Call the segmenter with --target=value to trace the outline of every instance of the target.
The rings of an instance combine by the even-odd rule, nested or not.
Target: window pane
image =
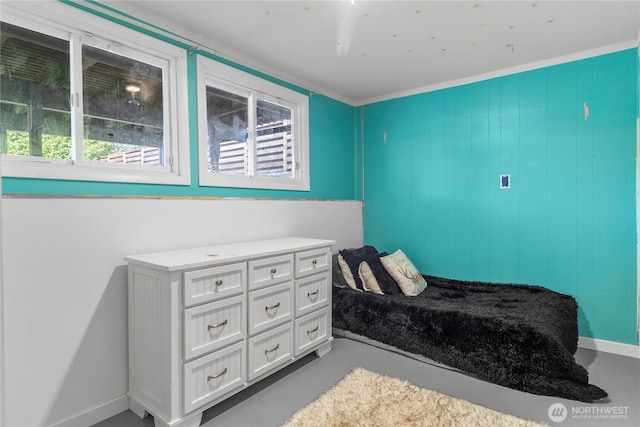
[[[0,26],[0,104],[0,140],[2,153],[17,155],[67,159],[71,159],[71,121],[69,101],[70,85],[69,62],[69,42],[2,22]]]
[[[293,177],[292,165],[293,153],[293,145],[291,128],[292,118],[292,109],[262,100],[258,100],[257,107],[257,174],[266,176]]]
[[[163,132],[163,102],[162,69],[152,65],[89,46],[83,46],[84,156],[85,160],[153,166],[163,166],[165,162],[165,150]]]
[[[248,168],[247,151],[248,100],[246,96],[242,96],[211,87],[207,87],[207,123],[208,135],[207,135],[209,170],[213,172],[241,174],[245,174]]]

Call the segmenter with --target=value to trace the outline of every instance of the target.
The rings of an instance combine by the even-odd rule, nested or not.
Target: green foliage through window
[[[42,157],[60,159],[71,159],[71,149],[72,145],[70,137],[44,134],[42,137]],[[21,131],[7,131],[7,139],[6,146],[2,146],[2,153],[12,155],[29,156],[29,133]],[[116,152],[116,146],[112,143],[103,141],[89,140],[84,140],[85,160],[97,161],[102,156],[108,155]]]

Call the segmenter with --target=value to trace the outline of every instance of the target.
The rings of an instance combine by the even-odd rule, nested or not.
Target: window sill
[[[233,175],[234,174],[220,174],[208,172],[200,175],[199,184],[201,186],[229,187],[236,188],[261,189],[300,191],[310,191],[309,179],[296,179],[261,176]]]
[[[57,159],[38,159],[22,160],[14,159],[2,154],[2,176],[22,178],[109,182],[152,184],[177,185],[190,185],[190,177],[180,175],[165,168],[155,170],[143,167],[110,165],[76,164]]]

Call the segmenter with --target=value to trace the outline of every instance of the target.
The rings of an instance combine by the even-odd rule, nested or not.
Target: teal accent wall
[[[237,197],[260,198],[361,200],[361,174],[360,141],[356,139],[356,108],[321,94],[313,94],[307,90],[208,53],[203,51],[188,56],[189,123],[190,137],[191,186],[75,181],[2,177],[2,186],[4,195],[21,194],[54,195],[142,196],[173,197]],[[296,191],[209,187],[198,186],[198,164],[196,58],[198,54],[208,57],[301,93],[309,95],[310,191]],[[145,34],[188,50],[189,46],[166,35],[154,32],[74,1],[63,0],[63,3],[83,10]],[[113,13],[114,9],[91,0],[89,3]]]
[[[638,115],[638,56],[636,48],[587,59],[364,106],[364,241],[388,252],[402,248],[423,273],[461,279],[539,284],[574,296],[579,304],[579,335],[637,345],[636,218],[636,119]],[[511,189],[499,189],[499,175],[511,174]],[[590,111],[585,119],[585,103]]]
[[[310,132],[311,136],[310,151],[311,166],[310,175],[312,186],[311,191],[320,194],[327,195],[323,198],[331,198],[361,200],[362,189],[361,178],[362,173],[361,146],[355,125],[359,122],[359,110],[351,106],[343,104],[325,96],[313,94],[310,99]]]

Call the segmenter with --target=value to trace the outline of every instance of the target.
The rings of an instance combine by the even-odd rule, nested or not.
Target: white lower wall
[[[5,422],[7,426],[42,426],[96,422],[122,407],[122,398],[127,390],[127,319],[126,266],[123,257],[131,254],[284,236],[299,236],[333,239],[337,241],[334,251],[347,247],[360,247],[363,242],[361,202],[357,201],[135,199],[50,198],[5,198],[2,202],[2,248],[4,271],[4,340],[5,390]]]

